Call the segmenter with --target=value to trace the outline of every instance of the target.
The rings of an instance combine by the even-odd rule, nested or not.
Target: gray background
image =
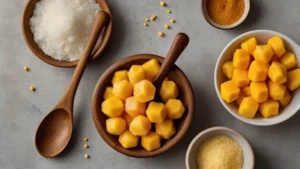
[[[273,29],[291,37],[300,44],[300,0],[252,0],[251,12],[246,22],[236,29],[225,31],[216,29],[207,24],[201,15],[200,10],[199,0],[165,0],[173,12],[170,16],[166,14],[167,8],[159,7],[159,0],[126,0],[108,0],[114,17],[114,26],[112,38],[106,51],[99,59],[88,66],[78,90],[74,110],[74,130],[72,139],[69,147],[62,155],[54,159],[46,159],[37,154],[33,142],[34,134],[38,124],[45,115],[57,102],[62,95],[72,75],[74,69],[64,69],[50,66],[36,58],[27,47],[21,34],[20,21],[22,11],[26,0],[0,0],[0,7],[0,143],[0,168],[5,169],[46,169],[69,168],[77,169],[88,168],[115,169],[180,169],[185,168],[185,155],[187,147],[194,136],[201,131],[212,126],[227,126],[243,134],[249,141],[254,149],[257,169],[295,169],[300,168],[300,117],[299,113],[284,123],[269,127],[258,127],[246,124],[236,119],[225,110],[217,98],[213,84],[214,66],[221,51],[228,42],[236,36],[247,31],[257,29]],[[168,152],[157,157],[146,159],[136,159],[119,154],[107,145],[99,136],[94,126],[91,115],[91,98],[95,84],[103,72],[114,62],[129,55],[140,53],[152,53],[165,56],[175,34],[180,31],[186,32],[190,37],[190,44],[177,63],[183,70],[189,78],[193,86],[196,98],[196,108],[194,120],[188,133],[178,145]],[[159,17],[155,22],[151,22],[149,27],[145,28],[143,24],[144,18],[155,14]],[[163,27],[173,17],[177,22],[167,32]],[[90,149],[83,149],[83,139],[86,135],[89,139]],[[167,33],[165,38],[161,38],[156,34],[161,30]],[[31,85],[35,85],[38,90],[34,93],[28,90]],[[22,69],[26,64],[31,70],[27,73]],[[84,156],[85,151],[92,157],[87,161]]]

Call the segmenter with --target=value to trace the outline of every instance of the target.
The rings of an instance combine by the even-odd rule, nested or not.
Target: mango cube
[[[245,96],[251,96],[250,87],[251,86],[247,86],[245,87],[244,87],[241,89]]]
[[[235,99],[235,104],[239,106],[240,106],[240,105],[242,101],[246,96],[245,95],[243,92],[240,92],[239,98],[236,100]]]
[[[222,72],[228,79],[232,79],[231,78],[233,74],[234,66],[233,67],[233,62],[225,62],[222,67]]]
[[[115,72],[111,82],[113,84],[117,82],[119,82],[123,80],[125,80],[129,81],[128,74],[127,76],[128,71],[126,70],[119,70],[121,71],[117,71]]]
[[[253,55],[253,53],[257,45],[257,41],[255,37],[252,37],[248,39],[241,44],[241,48],[245,50],[252,55]]]
[[[234,68],[242,69],[246,70],[248,68],[250,61],[250,56],[248,52],[246,50],[242,49],[237,49],[234,54],[233,58],[233,62]]]
[[[141,140],[141,144],[143,148],[144,148],[148,151],[152,151],[157,149],[161,147],[161,139],[159,135],[157,133],[150,131],[147,135],[143,136],[142,136]]]
[[[238,69],[234,69],[233,73],[232,80],[238,88],[239,87],[243,87],[247,86],[250,82],[250,81],[248,77],[248,71],[246,70]]]
[[[105,100],[113,96],[114,96],[113,93],[113,87],[106,87],[106,88],[103,95],[104,100]]]
[[[258,45],[255,49],[253,53],[253,55],[256,61],[257,60],[261,60],[267,62],[269,62],[273,55],[273,53],[272,48],[268,45]]]
[[[287,52],[281,57],[280,62],[287,68],[285,69],[290,70],[296,67],[298,62],[297,61],[296,57],[293,53]]]
[[[150,102],[146,111],[146,114],[148,118],[151,121],[149,122],[156,123],[162,123],[167,115],[168,113],[168,112],[164,104],[162,103],[154,102]]]
[[[274,100],[282,100],[285,94],[287,86],[283,84],[277,84],[273,82],[270,79],[268,82],[269,97],[270,97]]]
[[[164,102],[166,102],[170,99],[176,99],[178,96],[178,92],[179,94],[177,86],[175,83],[175,82],[167,80],[168,81],[164,81],[161,86],[159,93],[161,98]]]
[[[119,117],[113,117],[106,120],[106,128],[107,132],[113,135],[119,135],[121,134],[126,130],[127,126],[126,122],[123,118]]]
[[[107,116],[110,117],[116,117],[121,116],[124,110],[124,106],[123,102],[119,99],[117,97],[113,96],[102,102],[101,108],[103,113]]]
[[[259,104],[253,99],[251,98],[253,97],[245,97],[242,101],[239,108],[238,112],[243,116],[249,118],[253,118],[255,115],[259,107]]]
[[[268,73],[269,66],[267,62],[262,61],[258,60],[256,60],[252,62],[249,68],[248,75],[249,79],[254,82],[256,82],[265,81],[267,77]]]
[[[272,100],[268,100],[264,102],[259,105],[259,110],[261,114],[263,117],[267,118],[278,115],[279,111],[279,103],[276,101]]]
[[[165,107],[167,108],[168,114],[167,113],[168,118],[173,120],[181,118],[185,111],[185,108],[182,102],[180,101],[182,100],[174,99],[169,99],[166,104]]]
[[[157,123],[155,124],[156,132],[159,136],[165,139],[168,139],[172,137],[176,132],[176,130],[175,125],[173,121],[169,119],[164,120],[162,123]]]
[[[235,84],[232,80],[225,82],[221,84],[220,89],[221,94],[221,98],[228,103],[230,103],[236,100],[237,99],[238,99],[240,92],[240,90]]]
[[[146,70],[146,79],[152,82],[153,82],[157,75],[160,69],[160,65],[158,61],[156,59],[152,59],[148,61],[141,66]]]
[[[287,86],[290,91],[292,91],[300,87],[300,69],[294,69],[296,70],[289,71],[287,74]]]
[[[131,83],[130,83],[126,80],[122,80],[122,81],[114,83],[113,88],[113,95],[124,101],[127,98],[131,96],[132,96],[133,92],[133,87]]]
[[[276,36],[272,37],[272,38],[268,40],[268,45],[271,46],[272,49],[277,57],[280,58],[286,51],[283,40],[278,36]]]
[[[282,100],[279,100],[279,103],[281,107],[286,107],[290,102],[292,97],[291,93],[287,90],[286,90],[285,94]]]
[[[267,100],[268,98],[268,90],[267,86],[265,82],[251,82],[250,84],[250,88],[251,96],[257,103],[261,103]]]
[[[145,103],[154,99],[155,95],[156,88],[155,87],[150,81],[146,80],[142,80],[134,85],[134,90],[133,94],[136,100],[141,103]]]
[[[141,65],[132,65],[128,72],[129,82],[134,85],[139,82],[146,79],[147,72],[146,71]]]
[[[282,64],[278,62],[273,62],[270,67],[268,73],[269,78],[275,83],[280,84],[285,83],[287,80],[287,72],[286,67]]]
[[[144,115],[146,111],[146,103],[141,103],[137,101],[135,97],[132,96],[132,97],[127,98],[125,101],[125,110],[131,117],[135,117],[139,115]]]
[[[119,137],[119,139],[118,139],[120,143],[123,147],[124,148],[128,149],[129,148],[133,148],[138,146],[139,138],[138,136],[134,136],[129,130],[126,130],[126,131],[122,133]]]
[[[127,125],[128,129],[129,127],[129,126],[133,119],[133,117],[132,117],[125,112],[124,112],[121,117],[126,121]]]
[[[151,123],[147,117],[142,115],[139,115],[134,118],[133,119],[129,126],[129,129],[132,134],[136,136],[143,136],[147,135],[147,134],[151,129],[152,126]]]

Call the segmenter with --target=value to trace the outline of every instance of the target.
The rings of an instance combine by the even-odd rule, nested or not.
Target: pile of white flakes
[[[100,9],[99,5],[95,1],[87,0],[40,0],[36,5],[33,16],[30,20],[30,24],[32,33],[33,33],[35,42],[38,44],[39,48],[43,50],[46,54],[57,60],[71,61],[75,61],[79,59],[85,45],[87,41],[89,33],[92,27],[95,16]]]

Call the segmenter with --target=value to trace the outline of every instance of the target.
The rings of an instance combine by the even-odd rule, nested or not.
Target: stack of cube
[[[142,65],[132,65],[129,70],[120,70],[115,72],[111,82],[112,86],[107,87],[104,93],[102,105],[102,111],[108,118],[106,121],[106,128],[107,132],[113,135],[119,136],[119,143],[125,148],[132,148],[137,147],[141,137],[141,146],[145,148],[148,151],[152,151],[161,147],[161,138],[166,139],[170,139],[176,132],[174,120],[181,118],[185,111],[185,108],[181,101],[177,99],[179,94],[177,86],[174,81],[167,79],[164,80],[159,92],[160,98],[163,102],[157,102],[153,101],[155,97],[156,88],[152,83],[156,77],[160,69],[159,61],[152,59]],[[154,123],[155,129],[151,130]]]
[[[220,87],[222,99],[228,103],[235,102],[239,108],[238,112],[243,116],[249,118],[254,118],[259,111],[262,116],[267,118],[278,115],[281,107],[286,107],[290,102],[292,97],[291,92],[300,87],[300,69],[296,68],[298,63],[296,57],[293,53],[286,51],[284,41],[279,36],[275,36],[268,40],[268,44],[262,45],[258,45],[256,38],[254,37],[248,39],[241,44],[241,48],[236,50],[233,56],[233,60],[226,62],[222,65],[222,72],[229,80],[223,83],[222,83]]]

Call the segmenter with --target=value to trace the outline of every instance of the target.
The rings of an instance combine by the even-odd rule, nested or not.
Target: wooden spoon
[[[58,103],[48,115],[43,119],[38,128],[35,137],[35,145],[38,152],[41,155],[48,158],[57,156],[59,154],[64,150],[68,143],[71,137],[73,125],[72,126],[73,118],[73,108],[74,100],[79,83],[82,76],[86,67],[86,65],[91,55],[99,37],[101,32],[108,22],[109,20],[109,15],[105,12],[101,11],[96,15],[92,29],[89,36],[88,41],[82,54],[71,81],[65,93],[61,99]]]
[[[175,37],[171,46],[162,64],[157,76],[156,77],[154,81],[154,85],[156,86],[157,90],[158,91],[164,80],[173,67],[176,61],[189,43],[189,38],[186,34],[182,33],[178,33]],[[158,93],[157,91],[156,93]]]

